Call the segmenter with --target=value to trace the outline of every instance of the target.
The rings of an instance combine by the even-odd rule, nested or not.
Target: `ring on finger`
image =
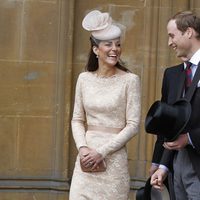
[[[89,162],[90,167],[92,164],[93,166],[93,162]]]

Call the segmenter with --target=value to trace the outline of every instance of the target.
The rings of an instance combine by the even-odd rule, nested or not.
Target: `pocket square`
[[[199,79],[197,86],[198,87],[200,87],[200,81]]]

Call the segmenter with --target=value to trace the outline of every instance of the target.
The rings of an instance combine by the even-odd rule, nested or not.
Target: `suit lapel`
[[[178,100],[182,97],[183,93],[184,84],[185,78],[184,66],[185,65],[181,64],[174,68],[172,68],[170,69],[170,73],[168,81],[169,81],[168,98],[168,103],[171,104],[175,103]]]
[[[180,73],[178,77],[177,84],[176,82],[177,86],[177,91],[176,100],[180,99],[182,97],[184,89],[185,75],[185,71],[183,70],[183,66],[182,64],[182,68],[180,72],[178,73]]]

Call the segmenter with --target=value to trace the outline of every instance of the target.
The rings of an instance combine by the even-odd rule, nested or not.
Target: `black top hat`
[[[158,135],[162,135],[165,137],[166,141],[172,141],[176,139],[184,129],[186,126],[190,118],[191,112],[191,106],[189,102],[185,99],[181,99],[181,100],[175,102],[174,104],[170,105],[164,102],[160,101],[156,101],[150,108],[147,114],[145,121],[145,128],[147,133],[150,133]]]
[[[145,186],[137,190],[136,195],[136,200],[170,200],[170,195],[168,189],[167,183],[164,182],[164,189],[161,191],[158,190],[152,187],[150,183],[151,177],[146,181],[146,182]]]

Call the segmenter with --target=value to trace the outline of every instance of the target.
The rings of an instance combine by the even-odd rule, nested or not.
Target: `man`
[[[164,148],[163,146],[164,140],[165,138],[160,135],[157,135],[157,139],[155,145],[154,151],[153,153],[151,166],[149,170],[149,174],[150,176],[153,175],[154,172],[159,168],[159,164],[158,163],[160,162]],[[176,66],[176,67],[180,66],[178,67],[185,68],[186,66],[187,58],[183,57],[181,57],[180,60],[184,62]],[[165,101],[164,98],[164,94],[161,100],[164,101]],[[163,86],[162,89],[164,90]]]
[[[158,162],[160,164],[157,170],[152,168],[151,184],[158,189],[162,189],[164,180],[166,177],[168,172],[173,166],[174,180],[174,187],[176,200],[200,200],[200,169],[199,171],[200,163],[200,86],[199,82],[191,101],[192,111],[189,122],[183,132],[179,135],[177,139],[171,142],[163,142],[163,138],[158,138],[155,148],[153,161]],[[190,11],[187,11],[178,13],[170,19],[167,25],[168,37],[168,44],[175,52],[178,57],[182,57],[192,63],[191,69],[193,78],[200,61],[200,18]],[[182,97],[187,92],[182,90],[185,81],[180,81],[185,67],[181,64],[167,69],[164,73],[162,91],[162,101],[172,104]],[[162,155],[158,153],[163,151]]]

